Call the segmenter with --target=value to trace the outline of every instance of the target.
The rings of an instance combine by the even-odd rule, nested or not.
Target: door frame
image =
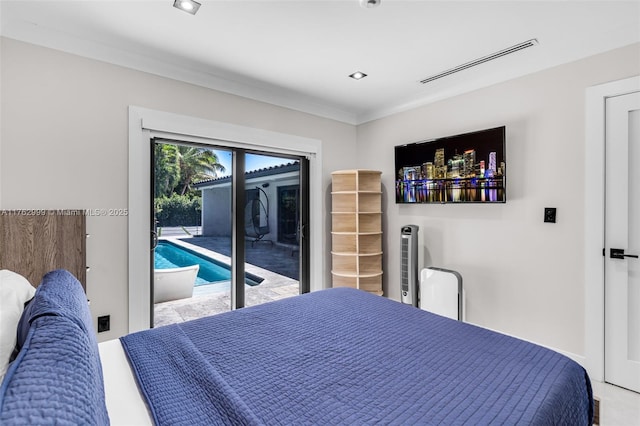
[[[585,224],[584,237],[585,323],[584,351],[585,355],[584,365],[592,380],[604,382],[605,319],[604,302],[604,269],[605,227],[604,223],[605,215],[605,126],[606,122],[605,103],[607,98],[640,91],[640,75],[629,78],[586,88],[585,131]]]
[[[322,152],[320,140],[227,123],[192,117],[129,105],[128,226],[128,241],[129,333],[150,328],[150,257],[150,184],[150,159],[151,140],[154,136],[204,144],[215,142],[219,145],[278,154],[286,154],[306,157],[309,163],[309,192],[310,213],[308,229],[310,242],[310,292],[324,288],[324,258],[323,254],[324,236],[324,224],[322,198]]]

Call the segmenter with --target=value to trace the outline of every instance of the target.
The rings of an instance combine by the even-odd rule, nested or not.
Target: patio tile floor
[[[260,267],[297,280],[299,276],[299,260],[297,246],[287,245],[272,242],[265,240],[252,244],[248,239],[245,244],[246,263]],[[189,238],[179,238],[179,240],[201,247],[226,256],[230,256],[231,250],[231,240],[227,237],[214,237],[197,236]]]

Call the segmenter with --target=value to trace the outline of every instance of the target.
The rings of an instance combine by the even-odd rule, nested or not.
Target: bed
[[[581,366],[562,355],[536,345],[357,290],[345,288],[328,289],[192,321],[134,333],[110,342],[96,343],[82,286],[67,271],[56,271],[45,276],[17,326],[23,336],[16,360],[11,364],[0,388],[0,424],[38,423],[105,424],[239,424],[481,424],[586,425],[592,422],[593,402],[589,378]]]

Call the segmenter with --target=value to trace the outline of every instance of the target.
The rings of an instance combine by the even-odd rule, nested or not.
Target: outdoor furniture
[[[256,186],[256,195],[249,199],[245,207],[245,232],[246,236],[252,238],[251,244],[253,248],[254,242],[267,241],[273,245],[273,241],[267,240],[263,240],[264,236],[270,233],[269,220],[269,201],[265,191]],[[264,194],[266,201],[266,208],[260,197],[260,193]]]
[[[199,265],[195,265],[186,267],[163,269],[155,269],[154,274],[154,303],[158,303],[192,297],[195,282],[199,269]]]

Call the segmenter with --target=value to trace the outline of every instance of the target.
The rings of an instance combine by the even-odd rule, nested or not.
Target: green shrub
[[[173,226],[199,226],[201,223],[201,197],[190,198],[189,196],[176,194],[175,193],[168,197],[156,198],[155,202],[156,218],[158,226],[162,227]]]

